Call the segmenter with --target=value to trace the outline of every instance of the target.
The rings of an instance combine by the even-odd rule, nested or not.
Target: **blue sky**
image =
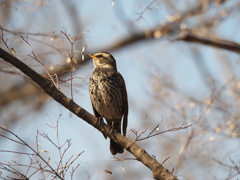
[[[169,102],[173,107],[177,104],[183,104],[187,111],[186,119],[179,118],[178,123],[170,121],[174,116],[173,109],[163,108],[153,105],[153,99],[148,92],[153,92],[151,84],[154,78],[150,73],[155,72],[162,77],[170,77],[180,90],[198,99],[205,100],[211,96],[211,90],[206,85],[193,58],[204,61],[209,71],[221,87],[232,77],[222,73],[224,71],[219,59],[226,56],[230,63],[233,63],[236,70],[234,74],[239,76],[238,68],[239,64],[237,55],[226,51],[182,42],[173,42],[167,38],[139,43],[116,51],[111,52],[117,61],[118,69],[125,79],[128,92],[130,109],[128,129],[144,130],[147,124],[151,129],[163,119],[161,130],[171,127],[177,127],[184,123],[192,124],[199,129],[194,117],[199,117],[205,106],[191,108],[187,107],[188,101],[181,102],[181,93],[171,96]],[[144,11],[143,18],[138,20],[139,14],[153,1],[138,1],[126,2],[116,1],[113,7],[110,0],[104,1],[69,1],[68,5],[64,4],[59,1],[23,1],[11,7],[13,15],[10,20],[1,25],[9,29],[30,32],[41,32],[45,33],[54,32],[58,33],[65,28],[73,37],[83,32],[84,42],[78,41],[86,47],[86,52],[91,52],[109,47],[117,41],[134,33],[143,31],[166,21],[167,17],[176,12],[167,10],[163,2],[156,1],[149,10]],[[34,145],[36,131],[47,133],[50,137],[55,137],[54,131],[45,124],[50,124],[49,117],[55,122],[62,113],[59,125],[60,139],[63,143],[67,139],[72,139],[72,145],[67,155],[76,155],[80,152],[85,151],[78,160],[80,164],[79,171],[75,172],[76,177],[81,175],[83,179],[119,179],[127,178],[136,179],[132,174],[141,172],[141,179],[148,179],[152,176],[150,171],[137,161],[124,161],[125,171],[122,170],[122,162],[115,162],[109,151],[109,140],[105,140],[98,131],[66,110],[57,103],[49,99],[42,110],[22,118],[12,130],[22,138]],[[145,147],[148,152],[155,155],[160,163],[166,158],[171,156],[170,160],[163,165],[170,169],[176,163],[183,144],[180,137],[188,137],[190,129],[179,132],[170,133],[161,137],[138,143]],[[93,70],[93,63],[88,64],[74,72],[74,77],[81,77],[74,79],[74,100],[87,111],[92,112],[88,91],[88,80]],[[190,179],[196,174],[201,178],[211,178],[214,173],[222,175],[214,165],[213,171],[207,173],[203,170],[193,170],[194,173],[188,172],[189,164],[197,167],[203,164],[191,153],[178,172],[184,176],[179,179],[184,179],[185,174]],[[239,40],[238,32],[231,27],[236,26],[236,18],[231,18],[223,23],[220,30],[216,30],[215,34],[234,40]],[[211,151],[212,147],[208,139],[213,133],[200,135],[200,144],[206,140],[210,145],[203,149],[201,155],[202,159],[208,159],[212,157]],[[62,65],[66,59],[54,51],[52,55],[42,56],[47,58],[47,66],[54,65]],[[61,43],[66,50],[71,47],[65,39],[63,43],[61,38],[52,40],[48,37],[36,37],[43,41],[56,46]],[[49,149],[52,163],[59,156],[56,149],[52,148],[43,138],[40,143],[43,149]],[[31,41],[32,46],[40,53],[52,51],[52,49],[34,41]],[[234,139],[225,143],[230,146],[226,151],[220,152],[216,158],[220,158],[222,154],[235,149],[239,146]],[[27,47],[22,48],[20,43],[16,43],[16,49],[19,48],[19,59],[27,58],[20,53],[30,53],[31,49]],[[67,8],[76,7],[79,18],[67,13]],[[64,85],[60,88],[65,94],[70,95],[69,83]],[[75,30],[72,19],[81,21],[79,31]],[[143,115],[150,106],[149,117],[148,122],[143,122]],[[186,9],[185,1],[178,1],[179,8]],[[166,146],[168,141],[176,141],[175,146],[169,143],[169,147],[161,147],[161,143]],[[16,148],[16,146],[5,141],[6,148]],[[104,168],[113,171],[114,176],[104,173]],[[175,148],[169,155],[164,149],[170,147]],[[218,137],[216,145],[220,146],[223,137]],[[134,135],[128,131],[127,137],[134,140]],[[126,153],[117,157],[131,157],[130,153]],[[214,114],[209,117],[215,118],[222,115]],[[195,47],[201,56],[193,52]],[[6,161],[13,157],[5,156]],[[189,1],[189,7],[195,3]],[[41,6],[37,6],[41,2],[46,2]],[[80,51],[82,47],[74,47]],[[236,37],[231,35],[236,32]]]

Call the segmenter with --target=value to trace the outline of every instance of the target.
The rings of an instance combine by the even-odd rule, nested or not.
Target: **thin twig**
[[[157,0],[153,0],[141,13],[136,13],[140,15],[139,16],[136,20],[137,21],[142,18],[144,13],[148,10],[150,10],[150,6]]]
[[[78,36],[75,37],[73,41],[72,41],[68,35],[67,36],[66,30],[65,28],[65,32],[63,31],[60,32],[67,38],[71,45],[71,47],[70,54],[68,51],[68,55],[70,59],[71,63],[71,69],[70,73],[71,81],[70,80],[71,84],[70,88],[71,90],[71,98],[73,101],[73,93],[72,82],[72,78],[73,74],[72,76],[73,70],[73,61],[75,53],[74,54],[73,46],[75,42],[78,38]]]
[[[181,130],[186,129],[192,126],[193,125],[187,125],[186,127],[183,123],[180,127],[174,128],[169,129],[158,133],[152,134],[153,135],[149,134],[147,137],[136,139],[136,141],[139,141],[147,139],[161,134],[168,132],[177,131]],[[151,134],[153,132],[152,130]],[[154,130],[156,130],[155,128]]]
[[[42,65],[44,69],[48,76],[51,80],[57,89],[58,88],[59,88],[50,74],[46,67],[44,63],[44,60],[40,60],[42,59],[39,57],[34,49],[30,44],[27,39],[22,36],[21,37],[22,39],[26,44],[28,46],[32,49],[32,55],[28,54],[28,56],[35,60]]]
[[[50,165],[39,153],[39,152],[36,151],[29,145],[23,140],[21,138],[11,131],[3,128],[1,126],[0,129],[1,129],[8,132],[9,133],[13,135],[19,140],[26,146],[31,150],[45,163],[52,171],[58,178],[63,180],[63,179]]]

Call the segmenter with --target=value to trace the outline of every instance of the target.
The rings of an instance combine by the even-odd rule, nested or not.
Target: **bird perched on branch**
[[[100,52],[93,55],[87,55],[93,59],[94,70],[90,78],[89,89],[90,97],[93,109],[95,116],[101,119],[105,118],[108,125],[112,127],[112,133],[114,130],[121,133],[121,128],[122,126],[123,135],[126,136],[127,123],[128,119],[128,104],[127,93],[125,83],[123,78],[121,74],[117,70],[116,62],[114,58],[110,53],[104,52]],[[123,153],[124,149],[116,143],[110,139],[110,150],[113,155],[119,153]],[[123,118],[123,123],[121,122]]]

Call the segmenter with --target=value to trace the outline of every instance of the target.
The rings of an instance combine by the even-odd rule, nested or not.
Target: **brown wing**
[[[123,131],[123,135],[126,136],[126,133],[128,121],[128,101],[126,87],[125,82],[121,74],[119,72],[118,74],[120,78],[121,82],[122,92],[121,90],[123,97],[123,114],[124,112],[123,116],[124,114],[123,121],[123,125],[122,129]]]
[[[99,118],[101,118],[101,116],[94,107],[92,103],[92,105],[93,111],[95,116]]]
[[[93,105],[92,103],[92,105],[93,111],[95,116],[100,119],[99,120],[99,121],[103,121],[103,118],[102,117],[97,111]],[[103,135],[105,138],[106,140],[107,137],[104,133]]]

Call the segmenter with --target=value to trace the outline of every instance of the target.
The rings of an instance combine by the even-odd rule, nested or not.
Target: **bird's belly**
[[[122,99],[121,95],[119,96],[118,94],[114,95],[112,94],[114,93],[110,93],[111,95],[105,92],[104,94],[102,91],[98,93],[98,97],[96,102],[95,100],[94,106],[97,111],[102,116],[107,119],[121,119],[123,114],[123,108],[122,110],[123,105],[122,103]]]
[[[120,81],[118,80],[120,79],[114,76],[107,77],[107,76],[99,78],[99,79],[94,76],[92,76],[96,78],[95,79],[93,78],[91,79],[90,84],[90,96],[92,104],[96,110],[100,115],[106,119],[112,120],[117,119],[121,119],[123,115],[123,100]]]
[[[109,119],[117,119],[121,118],[121,114],[119,114],[117,110],[112,106],[113,105],[106,102],[105,103],[103,99],[102,102],[97,105],[97,107],[95,107],[96,109],[104,118]]]

